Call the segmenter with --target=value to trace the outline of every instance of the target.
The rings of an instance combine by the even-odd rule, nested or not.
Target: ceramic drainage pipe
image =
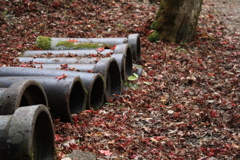
[[[10,160],[34,159],[35,160],[51,160],[55,159],[55,150],[54,133],[52,120],[49,112],[46,106],[41,104],[37,105],[28,106],[17,108],[13,115],[0,115],[0,151],[1,159]]]
[[[122,77],[124,81],[126,75],[127,77],[132,75],[133,62],[132,59],[132,52],[129,44],[120,44],[119,46],[118,44],[114,50],[106,49],[100,52],[95,50],[34,50],[26,51],[21,55],[24,57],[18,57],[19,61],[24,62],[32,61],[34,62],[36,60],[29,58],[23,58],[26,57],[39,57],[54,58],[49,55],[62,56],[60,57],[67,56],[78,56],[82,57],[90,55],[100,55],[98,54],[105,55],[109,53],[113,54],[110,56],[113,57],[117,60],[119,67],[120,69],[121,67],[121,74],[125,77]]]
[[[107,63],[111,62],[110,61],[110,60],[115,59],[118,65],[119,70],[120,68],[120,73],[123,81],[126,81],[127,77],[131,75],[132,73],[132,65],[128,66],[127,67],[129,69],[126,69],[126,60],[124,57],[124,54],[116,54],[109,58],[100,58],[96,57],[92,58],[84,58],[78,57],[70,58],[66,57],[44,58],[21,57],[18,58],[18,61],[24,63],[32,64],[34,67],[39,68],[45,68],[60,69],[62,68],[69,69],[73,68],[79,71],[81,71],[85,72],[89,70],[94,71],[92,72],[97,73],[94,68],[97,68],[98,64]],[[62,64],[62,66],[66,66],[67,63],[67,67],[61,67]],[[110,64],[106,64],[107,67]],[[54,64],[58,64],[59,65],[54,65]],[[108,68],[107,70],[104,71],[108,71]],[[112,67],[114,67],[113,64]]]
[[[141,76],[142,72],[143,74],[143,70],[142,66],[135,64],[133,64],[133,67],[137,70],[133,71],[133,72],[139,76]]]
[[[48,107],[48,102],[46,94],[41,84],[33,80],[23,80],[7,85],[7,86],[3,84],[0,82],[0,115],[6,115],[13,114],[16,109],[22,106],[25,106],[39,104],[43,104]],[[1,81],[3,77],[1,77],[0,79]]]
[[[82,49],[86,49],[86,48],[79,47],[78,44],[85,43],[102,43],[97,46],[98,47],[92,47],[95,48],[101,47],[101,44],[107,44],[112,45],[123,44],[127,43],[131,46],[133,58],[134,61],[139,62],[141,61],[141,51],[140,38],[139,34],[131,34],[127,37],[119,38],[53,38],[47,37],[45,42],[44,40],[45,45],[46,44],[50,44],[49,45],[48,47],[41,48],[43,49],[47,49],[46,48],[53,50],[61,50],[78,49],[78,50]],[[65,43],[59,44],[62,42],[63,42],[65,41],[67,42],[72,41],[71,43],[75,44],[75,47],[68,47],[68,45],[61,45]],[[42,39],[38,37],[36,43],[40,48],[43,45],[40,43],[44,41]],[[87,48],[87,49],[91,49],[92,48]]]
[[[102,105],[104,101],[105,86],[105,82],[103,77],[101,74],[97,73],[89,73],[60,70],[50,69],[27,68],[24,67],[0,67],[0,77],[9,76],[52,76],[57,77],[57,76],[61,77],[64,74],[68,77],[74,76],[73,77],[79,76],[83,82],[85,88],[88,92],[87,101],[87,108],[96,108]],[[62,80],[64,79],[60,79],[60,81]]]
[[[106,83],[106,98],[111,97],[115,94],[119,95],[121,92],[122,86],[120,69],[119,68],[117,62],[115,58],[101,58],[99,61],[99,58],[61,58],[55,57],[57,58],[35,58],[33,59],[33,63],[43,63],[45,64],[40,64],[41,67],[45,68],[56,69],[60,67],[60,64],[72,64],[67,67],[72,67],[82,72],[87,72],[100,73],[104,76]],[[22,62],[27,62],[30,57],[25,57],[18,59]],[[54,63],[58,65],[50,64]]]
[[[45,60],[47,60],[47,63],[42,63],[44,64],[35,63],[31,65],[35,68],[43,68],[67,70],[75,70],[83,72],[94,72],[95,74],[95,68],[99,62],[100,63],[102,61],[107,61],[105,60],[110,58],[103,58],[100,60],[95,64],[96,59],[94,58],[93,57],[92,61],[87,61],[91,64],[76,64],[78,60],[75,59],[77,58],[67,58],[69,59],[61,58],[57,58],[59,64],[53,63],[55,62],[51,63],[51,61],[48,65],[48,59],[46,59]],[[119,67],[120,64],[120,70],[121,76],[124,81],[126,81],[126,77],[125,67],[124,62],[125,64],[125,59],[123,56],[123,54],[117,54],[115,59],[116,59]],[[44,60],[43,58],[41,58],[40,62],[44,62]],[[82,62],[85,63],[87,62]],[[73,63],[75,64],[71,64],[72,63]],[[60,63],[61,62],[63,63]]]
[[[81,72],[89,72],[98,73],[102,74],[106,82],[106,98],[111,97],[115,94],[119,95],[121,92],[122,87],[121,74],[117,63],[115,58],[103,58],[96,63],[97,64],[92,64],[91,61],[90,62],[91,64],[69,64],[67,69],[72,68]],[[61,69],[61,68],[60,64],[41,64],[41,67],[45,68],[54,69]],[[39,64],[35,64],[37,68],[38,66],[39,68]]]
[[[73,122],[71,115],[71,114],[78,113],[86,109],[87,92],[82,81],[78,76],[76,77],[68,77],[64,79],[59,80],[52,76],[20,76],[22,77],[16,76],[12,76],[14,77],[1,77],[0,80],[0,87],[7,87],[16,82],[21,81],[34,80],[40,83],[45,91],[47,97],[50,110],[52,114],[55,118],[59,118],[63,122]]]
[[[133,63],[126,60],[128,59],[125,58],[125,54],[115,54],[111,56],[114,58],[115,58],[118,64],[119,70],[120,68],[120,73],[123,81],[125,82],[127,81],[127,77],[131,75],[132,75]]]

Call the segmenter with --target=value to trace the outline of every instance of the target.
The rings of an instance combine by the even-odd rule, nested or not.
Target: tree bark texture
[[[157,41],[161,39],[164,41],[178,43],[182,41],[188,42],[192,40],[192,39],[195,35],[196,31],[196,27],[198,23],[198,20],[202,5],[203,0],[162,0],[159,7],[156,17],[155,21],[152,23],[151,27],[154,31],[155,30],[152,34],[148,36],[148,40],[152,42],[153,42]]]

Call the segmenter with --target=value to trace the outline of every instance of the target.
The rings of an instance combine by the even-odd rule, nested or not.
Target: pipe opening
[[[20,101],[20,106],[28,106],[29,105],[28,100],[28,98],[24,95],[22,95],[21,102]]]
[[[133,62],[132,61],[132,55],[131,48],[128,47],[127,49],[126,56],[127,57],[126,60],[125,64],[126,68],[125,66],[126,72],[127,77],[132,75]]]
[[[141,51],[140,47],[141,49],[140,42],[140,38],[139,34],[130,34],[128,37],[128,43],[130,44],[132,51],[133,55],[133,59],[136,63],[141,61]]]
[[[138,63],[141,59],[141,54],[140,56],[141,52],[140,45],[140,40],[139,36],[138,36],[135,48],[136,48],[136,53],[135,51],[136,55],[136,60]]]
[[[95,80],[95,81],[92,87],[91,95],[89,95],[90,97],[90,107],[94,108],[95,109],[102,105],[104,101],[104,81],[99,77],[98,76]]]
[[[112,61],[109,66],[108,68],[106,84],[107,96],[108,97],[113,97],[115,93],[117,95],[121,94],[121,77],[120,70],[117,68],[119,68],[117,63],[115,62],[117,61]]]
[[[49,116],[46,112],[41,112],[38,116],[36,120],[33,132],[33,159],[36,160],[41,160],[45,159],[46,160],[50,160],[54,159],[55,150],[54,145],[54,135],[53,128],[50,117]]]
[[[34,105],[38,104],[42,104],[47,106],[47,102],[45,98],[46,98],[44,94],[40,88],[36,86],[32,85],[32,86],[27,87],[23,94],[21,98],[20,106],[18,107],[25,106]]]
[[[77,81],[73,84],[72,89],[69,100],[69,105],[70,113],[72,114],[80,112],[84,110],[85,109],[86,99],[86,94],[84,89],[80,81]]]

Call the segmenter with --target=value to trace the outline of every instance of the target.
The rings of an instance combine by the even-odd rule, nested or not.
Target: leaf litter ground
[[[149,26],[153,22],[158,6],[155,2],[151,4],[147,1],[129,0],[107,1],[103,0],[95,1],[78,1],[66,2],[59,0],[44,2],[36,2],[25,0],[12,2],[3,0],[0,7],[2,12],[0,18],[0,66],[20,66],[19,62],[13,61],[22,51],[36,49],[34,45],[37,36],[62,37],[126,37],[132,33],[140,33],[141,38],[143,74],[137,80],[126,83],[126,88],[121,95],[102,106],[99,110],[86,110],[74,116],[74,124],[64,123],[54,120],[57,155],[57,159],[61,159],[74,150],[88,151],[96,154],[98,159],[200,159],[240,159],[240,88],[239,78],[240,74],[239,27],[239,13],[240,3],[236,1],[220,1],[208,0],[204,2],[196,35],[193,42],[176,44],[160,42],[152,43],[148,42],[146,38],[151,32]]]

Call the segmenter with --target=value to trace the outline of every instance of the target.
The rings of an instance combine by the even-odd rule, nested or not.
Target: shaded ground
[[[236,33],[240,33],[240,26],[239,28],[240,22],[240,1],[238,0],[208,0],[204,3],[207,4],[203,6],[202,14],[201,17],[204,17],[204,15],[214,15],[216,19],[217,19],[219,24],[222,24],[226,26],[228,32]],[[237,40],[238,39],[237,47],[239,50],[240,46],[240,39],[238,36]]]
[[[87,110],[74,116],[75,124],[62,123],[55,119],[56,145],[58,152],[58,160],[75,150],[89,151],[96,154],[98,159],[211,159],[240,159],[240,87],[239,78],[240,74],[239,29],[238,25],[239,21],[239,1],[205,1],[199,21],[198,33],[193,42],[189,43],[172,44],[160,42],[152,43],[148,42],[146,38],[150,31],[149,26],[154,19],[158,6],[147,1],[128,0],[108,1],[103,0],[95,1],[73,1],[69,3],[58,0],[41,3],[29,1],[10,2],[2,0],[0,4],[1,15],[0,20],[0,66],[19,65],[14,59],[20,52],[30,49],[35,49],[34,44],[37,36],[41,35],[55,37],[125,37],[132,33],[140,33],[142,46],[142,64],[144,72],[138,80],[125,83],[130,88],[124,91],[122,95],[106,104],[98,111]]]

